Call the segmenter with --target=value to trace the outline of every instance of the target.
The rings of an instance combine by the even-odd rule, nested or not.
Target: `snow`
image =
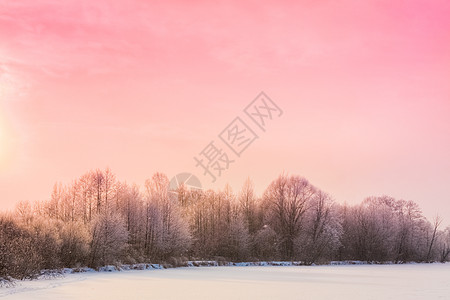
[[[32,281],[17,282],[15,287],[0,288],[0,296],[6,299],[157,299],[324,299],[450,299],[450,263],[444,264],[367,265],[290,266],[254,266],[196,267],[158,270],[153,269],[104,272],[70,273],[61,278],[44,279]]]

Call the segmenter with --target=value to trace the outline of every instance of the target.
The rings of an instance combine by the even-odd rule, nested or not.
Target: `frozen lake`
[[[450,263],[444,264],[375,265],[319,266],[281,267],[277,266],[257,267],[208,267],[159,270],[127,271],[108,273],[95,273],[69,274],[63,278],[22,282],[11,288],[0,288],[0,298],[5,299],[163,299],[278,299],[442,299],[450,299]]]

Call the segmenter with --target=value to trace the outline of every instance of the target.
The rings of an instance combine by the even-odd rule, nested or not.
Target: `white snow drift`
[[[135,270],[106,273],[95,272],[67,274],[63,278],[18,282],[15,287],[0,289],[0,297],[7,299],[126,299],[212,299],[216,300],[227,299],[384,299],[450,299],[450,264],[409,264],[401,265],[288,266],[210,267],[167,269],[163,270]]]

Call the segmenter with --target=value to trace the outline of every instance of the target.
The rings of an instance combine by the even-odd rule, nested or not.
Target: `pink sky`
[[[195,172],[205,187],[222,188],[228,181],[236,192],[248,175],[252,178],[259,193],[283,171],[304,176],[341,202],[357,203],[367,196],[384,194],[418,202],[428,217],[438,213],[450,224],[450,17],[450,3],[445,1],[161,1],[14,0],[0,2],[0,208],[11,209],[19,200],[42,200],[48,198],[55,181],[67,183],[91,169],[110,167],[120,179],[141,184],[157,170],[171,177],[180,172]],[[247,149],[213,185],[196,166],[193,158],[231,122],[260,91],[265,91],[285,113],[269,124],[266,132]]]

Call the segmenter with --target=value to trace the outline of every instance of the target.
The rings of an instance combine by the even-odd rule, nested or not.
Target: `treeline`
[[[281,175],[271,183],[261,197],[256,197],[251,180],[247,180],[239,192],[235,194],[228,185],[221,191],[190,190],[181,185],[176,191],[169,191],[169,179],[159,172],[146,182],[143,188],[118,181],[110,169],[90,171],[68,185],[56,184],[48,201],[31,203],[23,202],[18,205],[14,213],[0,216],[0,277],[28,278],[33,276],[43,269],[86,266],[95,267],[111,264],[129,264],[145,262],[167,262],[175,264],[183,259],[224,259],[236,261],[279,260],[299,260],[307,264],[320,263],[332,260],[357,260],[382,262],[433,261],[445,261],[449,259],[450,249],[450,227],[444,230],[440,228],[441,221],[437,217],[431,224],[423,215],[417,204],[411,201],[397,200],[387,196],[366,198],[360,205],[350,206],[336,203],[330,196],[299,176]]]

